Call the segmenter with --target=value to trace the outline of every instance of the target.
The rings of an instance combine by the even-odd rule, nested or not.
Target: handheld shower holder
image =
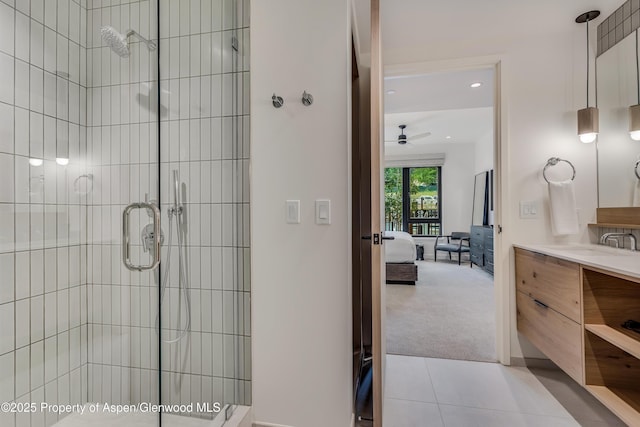
[[[175,207],[176,206],[172,206],[168,208],[168,214],[170,217],[174,215],[178,215],[182,214],[183,210],[183,206],[179,206]]]

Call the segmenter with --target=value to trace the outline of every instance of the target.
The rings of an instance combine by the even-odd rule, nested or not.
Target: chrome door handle
[[[128,205],[123,212],[123,232],[122,236],[123,254],[123,262],[128,269],[134,271],[142,271],[155,269],[159,265],[160,261],[161,233],[160,224],[161,214],[159,208],[153,203],[138,202]],[[131,247],[130,236],[130,212],[136,209],[145,209],[152,212],[154,235],[153,239],[152,254],[153,258],[150,265],[132,265],[130,258],[130,251]]]

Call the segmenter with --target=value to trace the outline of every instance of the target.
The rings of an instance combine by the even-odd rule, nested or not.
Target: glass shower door
[[[205,420],[215,419],[220,425],[233,411],[235,404],[250,404],[250,369],[249,203],[248,179],[249,149],[248,1],[238,0],[168,1],[160,0],[160,98],[161,102],[160,143],[161,199],[162,218],[166,234],[161,265],[164,289],[161,306],[162,321],[161,360],[161,400],[164,405],[191,404],[177,414]],[[180,425],[180,418],[162,415],[163,426]]]
[[[88,374],[87,401],[116,409],[135,409],[134,413],[126,413],[127,423],[139,422],[146,425],[160,425],[160,414],[153,406],[160,403],[159,356],[159,308],[161,243],[165,233],[160,212],[158,80],[159,73],[158,24],[158,8],[156,0],[125,2],[87,1],[87,150],[86,169],[93,185],[87,195],[87,253],[88,271],[87,294],[88,316],[87,353]],[[101,417],[123,416],[108,410]],[[58,1],[59,9],[65,1]]]

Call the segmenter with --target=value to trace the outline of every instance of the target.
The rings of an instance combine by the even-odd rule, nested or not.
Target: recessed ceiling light
[[[390,95],[394,94],[397,92],[394,90],[390,89],[389,91],[388,89],[386,93]]]
[[[481,86],[483,84],[480,82],[475,82],[470,85],[471,88],[477,88]]]
[[[447,139],[451,139],[452,137],[448,135],[449,136],[444,137]]]

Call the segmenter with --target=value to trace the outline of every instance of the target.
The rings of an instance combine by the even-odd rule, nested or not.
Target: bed
[[[415,264],[416,256],[416,245],[414,239],[409,233],[397,231],[386,231],[384,237],[393,237],[393,240],[384,240],[385,250],[386,276],[386,283],[416,284],[417,276],[417,265]]]

